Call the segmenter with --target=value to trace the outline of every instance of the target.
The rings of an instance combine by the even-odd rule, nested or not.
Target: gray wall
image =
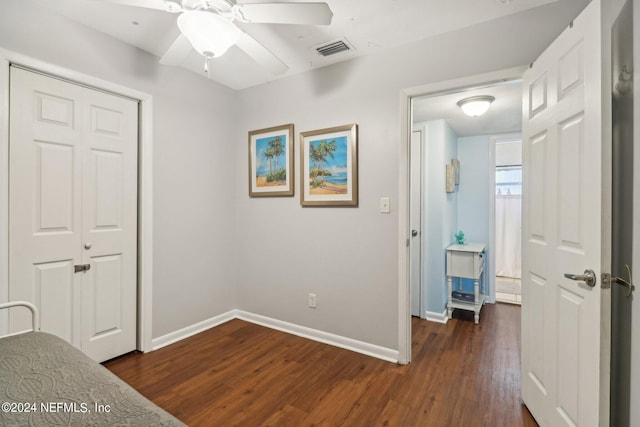
[[[236,190],[229,182],[234,173],[233,160],[236,150],[234,142],[237,98],[236,92],[177,68],[160,66],[156,57],[47,11],[43,11],[30,0],[1,0],[0,5],[0,47],[57,65],[151,94],[153,98],[154,202],[153,337],[160,336],[235,308],[235,278],[236,240],[233,232]]]
[[[584,5],[584,1],[556,2],[541,8],[457,31],[365,58],[361,58],[237,92],[181,70],[157,65],[158,58],[36,7],[32,0],[1,0],[0,5],[0,47],[136,89],[154,96],[154,260],[153,337],[157,337],[233,309],[238,308],[395,349],[398,344],[398,226],[397,205],[399,182],[400,89],[529,64]],[[247,131],[287,123],[295,123],[297,132],[351,123],[360,124],[360,206],[356,208],[300,208],[298,192],[294,198],[249,199],[247,176]],[[391,197],[391,215],[378,214],[378,199]],[[307,309],[307,293],[317,293],[318,309]],[[296,150],[296,172],[300,169]]]
[[[245,90],[239,93],[241,115],[236,138],[239,148],[236,158],[238,222],[237,235],[241,245],[241,267],[238,273],[238,302],[241,309],[383,346],[396,349],[398,344],[398,218],[397,213],[400,121],[399,116],[399,94],[401,89],[530,63],[560,32],[582,7],[574,2],[558,2],[528,13],[475,26],[365,58],[361,58]],[[250,199],[247,194],[247,131],[286,123],[295,123],[297,132],[351,123],[360,124],[360,206],[356,208],[300,208],[298,195],[288,199]],[[391,215],[378,214],[379,197],[391,197]],[[307,308],[308,292],[317,293],[318,309]],[[556,29],[544,36],[539,29],[548,25]],[[296,172],[300,162],[296,153]]]

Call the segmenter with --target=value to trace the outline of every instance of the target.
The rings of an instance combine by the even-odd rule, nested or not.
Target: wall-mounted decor
[[[300,133],[301,155],[301,206],[358,206],[358,126],[354,124]]]
[[[453,159],[452,158],[451,163],[453,167],[454,177],[454,183],[459,186],[460,180],[460,163],[458,159]]]
[[[454,169],[452,164],[446,164],[446,191],[447,193],[451,193],[455,192],[455,184]]]
[[[249,133],[249,196],[254,197],[287,196],[294,196],[294,180],[293,175],[294,169],[293,144],[294,124],[288,124],[275,127],[251,131]]]

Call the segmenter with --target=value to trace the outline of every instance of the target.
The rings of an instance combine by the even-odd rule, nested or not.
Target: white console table
[[[446,269],[448,288],[448,316],[450,319],[454,308],[474,311],[474,323],[478,325],[480,311],[484,302],[484,292],[483,275],[485,267],[485,245],[477,243],[471,243],[467,244],[454,244],[447,247],[446,262]],[[474,289],[473,293],[453,289],[453,277],[474,279]]]

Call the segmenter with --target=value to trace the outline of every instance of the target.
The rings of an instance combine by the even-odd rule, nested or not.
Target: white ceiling
[[[299,73],[356,57],[380,52],[387,49],[427,38],[558,1],[554,0],[326,0],[333,12],[333,23],[329,26],[279,25],[271,24],[237,24],[246,32],[254,37],[289,66],[289,70],[281,76],[270,75],[243,52],[233,46],[224,56],[213,60],[213,79],[224,85],[236,89],[243,89],[286,76]],[[107,34],[155,55],[161,57],[179,34],[176,22],[176,15],[160,11],[106,3],[99,0],[37,0],[40,4],[73,20]],[[315,47],[345,37],[355,50],[325,58],[316,53]],[[182,66],[205,77],[202,57],[193,51]],[[256,3],[270,2],[263,0],[239,1],[237,2]]]
[[[438,119],[444,119],[455,133],[459,137],[503,133],[520,132],[522,120],[522,90],[521,81],[517,80],[486,87],[476,88],[454,93],[414,98],[413,103],[413,124]],[[479,117],[467,117],[457,105],[458,100],[477,95],[489,95],[494,97],[495,99],[487,113]]]

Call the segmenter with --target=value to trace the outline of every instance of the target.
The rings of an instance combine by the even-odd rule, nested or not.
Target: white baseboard
[[[230,311],[181,329],[159,337],[152,339],[152,350],[156,350],[184,339],[219,325],[227,322],[236,318],[235,309]]]
[[[426,311],[426,319],[430,321],[445,324],[449,321],[447,310],[445,309],[442,313],[438,313],[434,312]]]
[[[152,340],[152,349],[156,350],[236,318],[242,320],[280,331],[349,350],[394,363],[398,363],[399,357],[399,351],[360,341],[314,329],[240,310],[232,310],[230,311],[162,336]]]
[[[399,357],[399,352],[395,350],[360,341],[318,330],[275,319],[247,312],[241,310],[237,310],[237,318],[243,320],[263,326],[334,346],[363,354],[394,363],[398,363]]]

